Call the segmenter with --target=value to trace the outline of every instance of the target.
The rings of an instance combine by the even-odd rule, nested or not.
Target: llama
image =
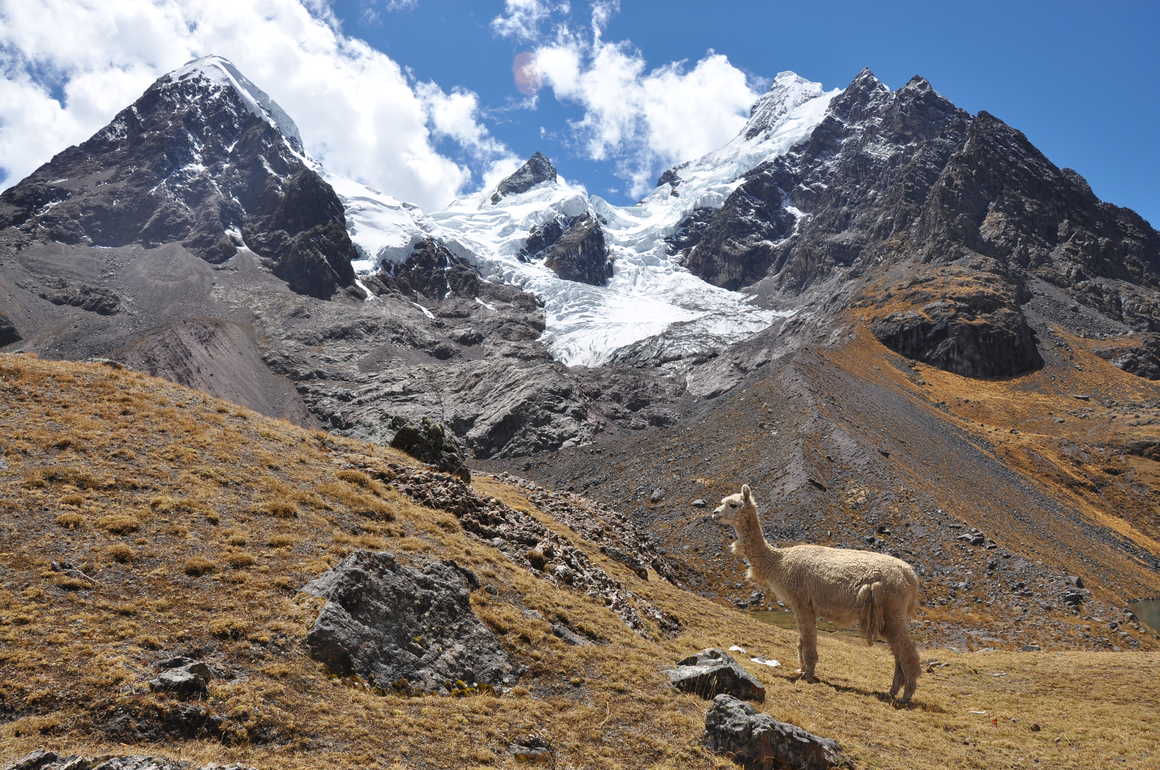
[[[724,497],[713,516],[734,527],[738,536],[731,549],[748,562],[747,580],[774,592],[781,601],[792,609],[799,629],[799,654],[802,677],[813,682],[817,655],[816,618],[822,616],[840,625],[859,625],[869,645],[881,637],[887,641],[895,659],[894,676],[890,691],[892,699],[902,687],[901,703],[907,703],[913,694],[920,671],[919,659],[908,630],[908,622],[918,606],[918,579],[910,565],[894,557],[874,552],[812,545],[799,545],[787,548],[774,548],[766,541],[759,522],[755,501],[749,486],[744,484],[740,493]]]

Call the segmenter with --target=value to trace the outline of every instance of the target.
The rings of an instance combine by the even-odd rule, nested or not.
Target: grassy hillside
[[[512,767],[509,743],[535,733],[555,747],[557,767],[729,767],[699,746],[707,702],[669,690],[661,669],[698,648],[736,645],[786,664],[776,670],[741,660],[768,688],[764,711],[840,742],[860,767],[1029,767],[1158,766],[1160,741],[1153,724],[1160,705],[1160,653],[957,653],[923,650],[924,673],[913,707],[898,710],[881,698],[893,668],[885,646],[866,647],[822,633],[818,684],[793,681],[797,635],[682,590],[651,573],[646,581],[531,503],[524,490],[484,475],[473,482],[475,490],[530,514],[567,539],[628,590],[681,620],[681,633],[669,637],[650,621],[634,632],[598,599],[552,582],[464,531],[453,513],[421,506],[389,480],[415,462],[388,449],[302,429],[160,380],[95,364],[48,362],[22,355],[0,358],[0,765],[38,747],[84,753],[146,753],[209,761],[236,761],[264,768]],[[483,585],[471,595],[474,610],[528,670],[510,694],[412,697],[376,693],[354,680],[337,679],[307,655],[303,639],[321,603],[297,589],[357,548],[454,559],[474,571]],[[159,660],[192,653],[231,675],[213,680],[203,707],[220,720],[212,735],[180,740],[167,733],[183,705],[146,688]],[[549,632],[551,618],[607,643],[571,647]]]

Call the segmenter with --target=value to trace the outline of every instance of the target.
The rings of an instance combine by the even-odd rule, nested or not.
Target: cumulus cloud
[[[78,0],[0,0],[0,168],[4,169],[0,185],[13,184],[64,147],[86,139],[132,101],[157,77],[197,56],[213,53],[228,57],[297,121],[307,148],[329,171],[356,179],[428,209],[444,205],[472,181],[472,170],[440,154],[432,144],[437,135],[461,144],[471,158],[492,163],[506,158],[506,150],[482,126],[477,96],[458,89],[448,93],[433,84],[415,84],[395,61],[362,41],[343,35],[325,0]]]
[[[711,51],[693,65],[681,60],[650,69],[641,52],[627,42],[608,42],[602,38],[610,18],[618,8],[617,0],[597,0],[592,7],[591,35],[585,38],[573,30],[557,29],[552,40],[540,43],[534,52],[535,81],[550,89],[557,100],[578,104],[583,110],[583,117],[571,124],[585,153],[593,161],[613,160],[619,175],[628,182],[629,193],[637,196],[648,190],[658,170],[702,155],[723,145],[740,131],[757,96],[753,79],[729,62],[727,56]]]

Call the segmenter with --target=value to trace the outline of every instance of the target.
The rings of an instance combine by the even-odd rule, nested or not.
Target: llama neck
[[[738,535],[736,546],[736,551],[752,565],[760,562],[779,561],[780,554],[776,548],[772,548],[766,540],[762,531],[755,506],[747,505],[738,513],[734,526]]]

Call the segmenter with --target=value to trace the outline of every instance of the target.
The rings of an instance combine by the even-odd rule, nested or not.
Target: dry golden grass
[[[40,746],[82,753],[149,753],[202,762],[238,762],[264,768],[514,767],[507,745],[522,736],[540,733],[556,748],[556,767],[731,767],[699,745],[707,702],[669,690],[661,669],[700,647],[742,644],[753,654],[784,661],[780,670],[743,662],[769,689],[764,711],[840,741],[860,767],[1156,767],[1160,744],[1152,723],[1160,706],[1158,653],[922,653],[928,666],[912,709],[896,709],[881,699],[893,666],[886,648],[868,648],[822,633],[819,684],[791,680],[797,635],[656,580],[641,581],[530,504],[520,491],[484,477],[475,488],[530,512],[570,539],[632,591],[681,618],[685,631],[675,639],[635,634],[592,597],[553,586],[462,531],[448,513],[424,508],[358,469],[411,461],[390,450],[298,428],[134,372],[0,355],[0,458],[0,524],[6,537],[0,545],[0,703],[13,717],[0,724],[0,764]],[[377,694],[355,681],[337,679],[306,655],[302,640],[321,603],[297,589],[354,549],[364,547],[456,559],[497,592],[474,591],[471,605],[528,670],[506,696],[416,697]],[[103,732],[104,716],[115,712],[143,716],[166,714],[173,702],[147,692],[145,683],[160,659],[189,649],[240,676],[212,681],[205,707],[224,718],[219,739],[120,745]],[[88,478],[100,481],[75,509],[82,524],[68,529],[58,523],[61,496],[83,490]],[[549,621],[558,619],[607,644],[569,647],[551,633]],[[130,535],[111,535],[97,522],[130,513],[138,524]],[[92,581],[48,569],[49,561],[76,563]],[[295,517],[270,516],[265,504],[286,500],[298,510]],[[85,439],[65,449],[50,449],[54,435],[78,436],[83,424]],[[108,557],[119,544],[132,550],[129,562]]]

